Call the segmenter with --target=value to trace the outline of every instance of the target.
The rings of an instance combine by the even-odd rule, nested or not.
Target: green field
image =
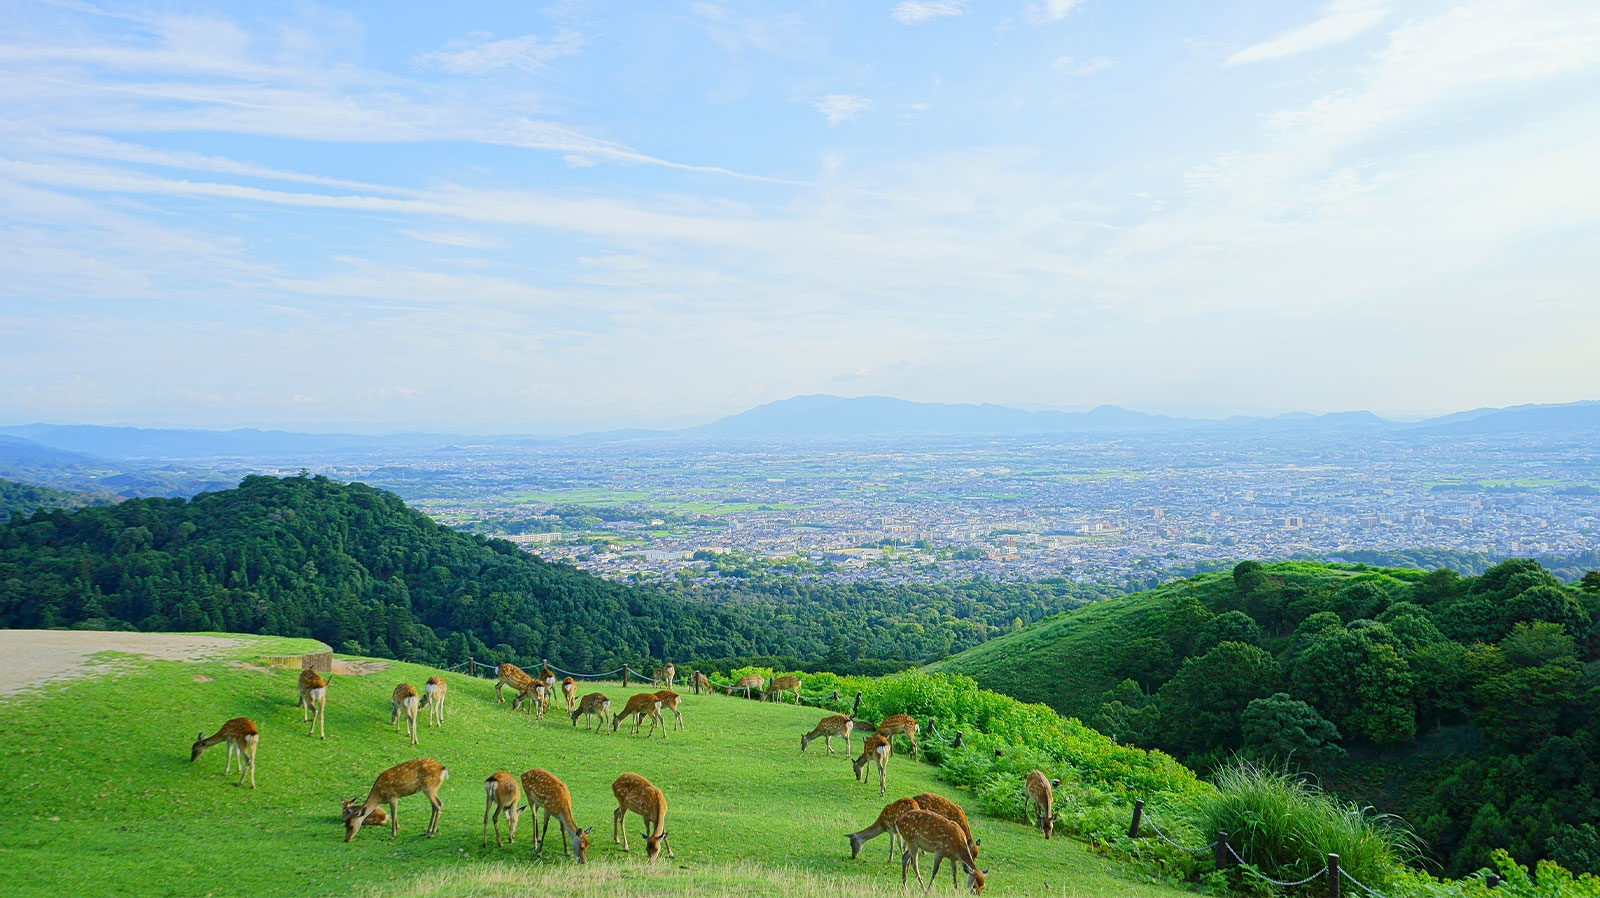
[[[556,713],[542,722],[493,702],[492,682],[452,674],[446,729],[420,728],[421,745],[414,748],[388,725],[390,690],[401,680],[420,686],[431,669],[398,663],[370,676],[334,676],[329,693],[326,742],[307,737],[296,702],[295,671],[254,667],[251,660],[290,649],[283,640],[249,641],[233,655],[189,664],[112,656],[81,678],[0,701],[0,798],[8,825],[0,856],[12,895],[532,895],[898,895],[898,870],[885,863],[885,841],[875,839],[853,863],[843,834],[870,825],[882,803],[875,788],[854,782],[846,757],[826,757],[820,741],[801,755],[797,740],[819,717],[818,711],[717,696],[685,696],[681,704],[689,731],[665,739],[577,730]],[[1135,869],[1097,857],[1073,839],[1042,840],[1032,828],[972,815],[993,895],[1169,896],[1189,893],[1142,881]],[[483,779],[498,768],[517,773],[534,766],[550,769],[572,788],[577,821],[594,829],[590,863],[580,869],[551,841],[544,861],[531,859],[531,816],[524,816],[515,847],[481,849]],[[450,769],[438,839],[423,838],[429,808],[420,795],[401,801],[399,840],[390,842],[387,827],[368,826],[345,845],[337,799],[365,795],[377,773],[401,760],[435,757]],[[675,860],[646,868],[640,843],[629,855],[610,842],[611,780],[624,771],[639,772],[664,789]],[[217,745],[192,766],[188,760],[193,735],[239,715],[252,717],[262,730],[256,791],[222,774],[226,749]],[[897,755],[889,769],[890,798],[933,789],[963,800],[928,767]],[[601,686],[619,705],[635,689]]]

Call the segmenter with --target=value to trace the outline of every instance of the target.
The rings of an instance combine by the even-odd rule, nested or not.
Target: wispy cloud
[[[1225,60],[1225,66],[1283,59],[1352,39],[1375,26],[1390,14],[1387,3],[1373,0],[1338,0],[1325,7],[1321,17],[1307,24],[1238,51]]]
[[[963,15],[969,0],[904,0],[890,9],[890,15],[897,21],[904,24],[917,24],[940,18]]]
[[[1069,56],[1060,56],[1055,59],[1052,64],[1057,71],[1074,76],[1086,76],[1102,71],[1111,67],[1115,64],[1113,60],[1104,56],[1097,56],[1089,59],[1079,60]]]
[[[1043,2],[1030,3],[1024,10],[1025,17],[1033,24],[1040,25],[1063,20],[1077,8],[1085,4],[1088,0],[1043,0]]]
[[[452,247],[472,249],[491,249],[505,246],[504,241],[493,237],[463,231],[433,232],[406,229],[400,232],[419,241]]]
[[[873,102],[869,99],[859,96],[843,94],[828,94],[817,99],[812,106],[824,115],[831,128],[856,118],[863,112],[872,108]]]
[[[535,73],[545,71],[553,60],[578,55],[585,42],[584,37],[575,31],[565,30],[548,39],[532,34],[496,40],[487,32],[477,32],[463,39],[450,42],[442,49],[419,55],[416,59],[418,65],[435,67],[454,74],[482,75],[503,68],[512,68]]]

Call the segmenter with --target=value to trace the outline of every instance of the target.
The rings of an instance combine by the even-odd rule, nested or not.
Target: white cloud
[[[433,232],[414,230],[401,230],[401,233],[420,241],[459,248],[476,249],[498,248],[504,245],[503,240],[479,234],[457,231]]]
[[[828,94],[818,99],[811,105],[825,116],[830,127],[836,127],[840,124],[854,119],[873,106],[872,101],[863,97],[844,94]]]
[[[1054,60],[1053,67],[1058,71],[1075,76],[1084,76],[1093,74],[1112,67],[1115,63],[1110,58],[1103,56],[1098,56],[1085,60],[1077,60],[1070,56],[1061,56]]]
[[[1372,0],[1339,0],[1325,7],[1323,16],[1315,21],[1234,53],[1225,60],[1225,66],[1282,59],[1352,39],[1376,25],[1386,17],[1390,11],[1386,3]]]
[[[968,0],[904,0],[890,10],[890,14],[895,20],[904,24],[917,24],[940,18],[960,15],[964,13]]]
[[[479,75],[509,67],[528,72],[542,72],[554,60],[578,54],[586,40],[575,31],[564,30],[549,40],[530,34],[499,40],[484,32],[474,33],[466,39],[449,43],[445,48],[418,56],[415,61],[420,65],[436,67],[449,73]]]
[[[1024,13],[1026,18],[1035,25],[1040,25],[1063,20],[1075,9],[1085,4],[1088,0],[1045,0],[1041,3],[1030,3],[1025,9]]]

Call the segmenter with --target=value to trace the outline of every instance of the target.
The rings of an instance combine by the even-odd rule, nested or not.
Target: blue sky
[[[820,392],[1072,409],[1108,403],[1181,412],[1368,409],[1400,414],[1595,397],[1600,378],[1600,165],[1600,5],[1586,0],[1347,0],[1242,4],[1108,0],[918,0],[838,3],[134,4],[0,0],[0,419],[190,426],[358,427],[531,432],[695,422],[794,394]]]

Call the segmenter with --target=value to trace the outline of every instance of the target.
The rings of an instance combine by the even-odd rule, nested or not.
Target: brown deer
[[[341,815],[341,820],[346,820],[354,814],[362,812],[362,801],[359,796],[341,801],[342,808]],[[387,812],[381,807],[372,809],[365,822],[373,825],[382,825],[388,822]]]
[[[892,861],[898,837],[897,827],[900,817],[910,811],[920,809],[918,804],[914,798],[900,798],[885,805],[875,822],[866,829],[845,835],[851,844],[851,860],[857,859],[865,842],[885,833],[890,834],[889,852],[887,860]]]
[[[670,710],[675,715],[675,728],[681,731],[685,731],[682,714],[679,708],[679,697],[676,692],[669,690],[660,690],[654,694],[657,700],[657,714],[659,715],[663,708]]]
[[[922,793],[914,797],[921,810],[930,810],[954,822],[960,827],[968,842],[970,851],[975,859],[982,841],[973,839],[968,821],[963,809],[951,800],[935,793]]]
[[[674,664],[669,661],[664,667],[655,669],[653,679],[664,688],[669,690],[673,687],[676,674],[676,670]]]
[[[564,698],[566,711],[570,713],[575,706],[576,700],[576,681],[570,676],[564,678],[561,684],[561,689]]]
[[[441,676],[430,676],[425,683],[423,698],[421,704],[429,709],[429,723],[430,727],[435,725],[442,726],[444,718],[444,704],[447,693],[447,685]]]
[[[585,728],[587,729],[587,718],[591,716],[597,716],[596,732],[600,732],[604,720],[610,716],[610,701],[603,693],[595,692],[584,695],[577,707],[569,713],[575,728],[580,716],[586,718]]]
[[[1034,768],[1025,776],[1025,787],[1030,800],[1030,809],[1038,826],[1048,841],[1052,835],[1056,816],[1053,807],[1053,789],[1061,780],[1047,780],[1044,773]]]
[[[895,714],[884,718],[877,728],[876,733],[892,740],[893,735],[903,735],[907,737],[910,743],[914,761],[918,759],[918,748],[916,736],[920,729],[919,725],[914,718],[906,714]]]
[[[630,811],[642,817],[645,829],[641,836],[646,839],[647,861],[655,861],[664,846],[670,859],[675,857],[665,828],[666,802],[662,791],[645,778],[633,773],[624,773],[613,782],[612,790],[619,806],[614,812],[613,842],[617,842],[617,833],[620,827],[624,850],[631,850],[628,843],[625,820],[626,813]]]
[[[503,813],[509,820],[509,842],[513,845],[519,816],[518,804],[521,798],[521,789],[516,779],[507,771],[497,771],[485,780],[486,802],[484,815],[483,848],[487,848],[487,835],[492,815],[498,848],[501,844],[498,822]]]
[[[525,671],[513,664],[503,663],[497,669],[497,679],[495,687],[497,703],[504,703],[502,688],[508,685],[519,695],[524,694],[532,690],[533,680]]]
[[[259,734],[256,724],[248,718],[240,717],[227,720],[213,736],[206,737],[202,730],[191,748],[191,763],[196,762],[206,748],[226,741],[228,755],[225,764],[225,775],[229,774],[235,755],[239,758],[240,776],[237,785],[242,785],[248,772],[251,788],[255,789],[255,760]]]
[[[980,894],[985,885],[986,870],[976,868],[976,859],[959,826],[947,818],[928,810],[920,809],[905,813],[898,821],[897,830],[905,846],[902,856],[902,885],[906,884],[907,867],[916,872],[919,884],[922,884],[917,858],[922,851],[934,855],[934,864],[925,891],[930,891],[941,861],[950,859],[953,885],[959,892],[956,864],[967,870],[969,888],[974,895]]]
[[[518,710],[525,703],[530,702],[536,719],[542,719],[546,712],[549,702],[549,690],[542,681],[532,681],[532,688],[527,692],[521,693],[512,701],[512,711]]]
[[[858,780],[866,782],[865,767],[869,762],[875,762],[880,776],[880,797],[886,792],[886,768],[892,749],[890,739],[875,732],[864,741],[862,754],[853,761],[855,775]]]
[[[437,793],[442,783],[448,776],[448,769],[429,757],[400,763],[381,773],[376,780],[365,802],[345,819],[345,841],[350,842],[375,809],[384,804],[388,805],[392,840],[398,835],[398,800],[422,791],[428,799],[433,809],[425,835],[430,838],[437,834],[438,822],[442,805]]]
[[[800,700],[801,681],[797,676],[787,675],[774,678],[770,686],[763,694],[763,700],[777,700],[781,702],[783,691],[793,691],[795,703],[798,707]]]
[[[667,730],[655,693],[641,693],[630,697],[622,712],[614,715],[612,732],[616,732],[622,720],[631,716],[634,718],[633,733],[636,735],[646,715],[651,718],[651,727],[646,738],[652,735],[658,722],[663,730],[663,737],[666,738]]]
[[[301,706],[303,713],[303,722],[309,719],[311,726],[308,736],[313,732],[320,732],[319,738],[325,739],[325,710],[328,682],[316,670],[304,669],[300,673],[298,682]]]
[[[419,703],[418,691],[408,683],[402,682],[395,687],[392,694],[392,704],[391,725],[397,728],[403,714],[406,721],[406,729],[412,745],[418,744],[417,733],[417,722]]]
[[[844,715],[831,715],[822,719],[811,732],[801,736],[801,752],[805,751],[809,743],[816,738],[821,737],[825,739],[825,745],[829,756],[834,754],[831,745],[831,738],[835,736],[841,736],[845,739],[846,752],[850,752],[850,735],[854,727],[854,718]]]
[[[729,697],[737,690],[744,690],[746,698],[751,698],[752,689],[759,694],[764,687],[765,680],[760,674],[750,674],[740,678],[734,685],[726,687]]]
[[[539,680],[546,688],[547,696],[554,696],[557,685],[557,681],[555,673],[546,664],[542,669],[540,675]]]
[[[544,811],[543,831],[535,840],[534,852],[536,857],[541,855],[550,820],[554,815],[563,836],[564,852],[575,855],[579,863],[585,863],[589,844],[589,834],[593,828],[579,830],[573,819],[570,793],[566,785],[553,775],[541,768],[533,768],[521,774],[521,782],[531,808]]]
[[[697,670],[691,674],[691,683],[695,694],[710,694],[712,691],[712,686],[709,680],[704,673]]]

